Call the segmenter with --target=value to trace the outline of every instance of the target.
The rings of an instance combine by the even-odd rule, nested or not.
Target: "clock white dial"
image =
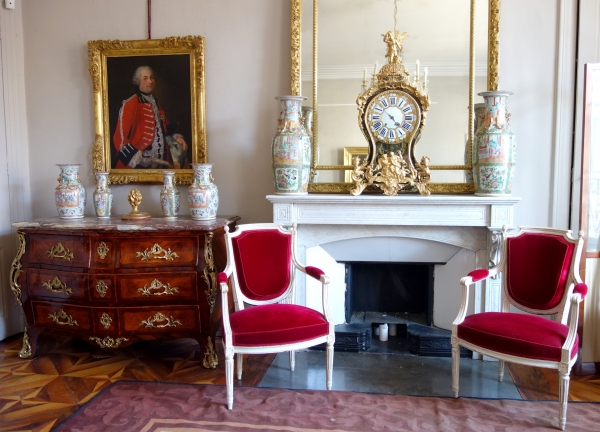
[[[400,142],[415,131],[419,117],[416,102],[411,96],[394,90],[383,92],[373,99],[367,107],[367,125],[378,141],[391,144],[395,144]]]

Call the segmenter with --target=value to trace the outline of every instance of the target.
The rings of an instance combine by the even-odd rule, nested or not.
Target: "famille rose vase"
[[[512,194],[512,183],[514,174],[516,157],[516,143],[515,136],[510,127],[506,106],[506,99],[513,93],[500,91],[492,91],[479,93],[485,100],[485,109],[483,119],[475,134],[473,154],[473,174],[475,185],[475,195],[484,196],[506,196]]]
[[[213,163],[206,163],[204,164],[191,164],[194,171],[194,179],[188,190],[188,198],[191,218],[195,220],[209,220],[216,219],[219,198],[217,186],[213,183],[213,179],[211,174]]]
[[[84,214],[86,199],[86,192],[79,175],[79,168],[82,164],[56,164],[60,169],[60,174],[57,180],[59,183],[55,190],[55,202],[60,219],[66,219],[83,218]]]
[[[108,172],[96,172],[95,176],[97,185],[93,195],[93,200],[95,212],[98,218],[108,218],[111,216],[111,212],[113,197],[111,190],[108,187]]]
[[[163,171],[163,182],[164,184],[161,190],[160,197],[161,208],[165,219],[173,219],[178,218],[180,206],[180,193],[174,184],[175,171]]]
[[[469,152],[469,144],[468,139],[465,147],[464,158],[464,165],[472,165],[474,159],[473,148],[474,148],[473,144],[475,141],[475,135],[478,129],[482,123],[485,116],[485,103],[479,103],[474,105],[474,124],[472,138],[471,148],[471,152]],[[474,183],[473,174],[473,170],[465,170],[465,183]]]
[[[272,164],[274,172],[275,194],[307,194],[310,175],[311,157],[312,146],[310,137],[301,121],[301,103],[307,98],[300,96],[280,96],[275,98],[280,101],[281,111],[278,121],[278,129],[274,138],[272,149]]]

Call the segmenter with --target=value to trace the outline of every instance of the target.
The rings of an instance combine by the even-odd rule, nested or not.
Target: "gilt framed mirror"
[[[421,79],[426,68],[430,105],[426,126],[415,148],[417,159],[426,156],[430,159],[431,179],[429,186],[432,193],[473,193],[474,186],[470,177],[475,104],[484,102],[476,93],[488,90],[498,90],[499,14],[501,0],[291,0],[291,93],[307,97],[303,105],[312,107],[312,174],[309,193],[350,193],[349,173],[354,167],[348,163],[348,147],[358,154],[368,145],[358,125],[356,99],[363,89],[371,84],[372,77],[386,62],[386,46],[381,37],[394,28],[409,34],[404,42],[403,63],[416,76],[419,67]]]

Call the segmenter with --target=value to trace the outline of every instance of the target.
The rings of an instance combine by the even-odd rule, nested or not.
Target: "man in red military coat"
[[[113,140],[117,153],[117,160],[115,168],[139,168],[143,169],[160,168],[173,168],[173,163],[166,139],[166,134],[168,122],[164,112],[157,99],[152,95],[155,85],[154,71],[148,66],[140,66],[133,75],[133,83],[138,86],[139,91],[124,102],[120,110]]]

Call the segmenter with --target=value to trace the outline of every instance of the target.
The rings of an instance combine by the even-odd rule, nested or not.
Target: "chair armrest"
[[[495,267],[491,269],[477,269],[472,271],[466,276],[460,279],[460,283],[462,286],[462,293],[461,306],[457,315],[453,323],[453,329],[464,321],[468,309],[469,295],[469,286],[475,283],[492,277],[498,274],[498,268]]]
[[[496,276],[498,273],[498,269],[499,268],[495,267],[491,269],[477,269],[472,271],[466,276],[461,279],[460,282],[463,285],[470,285],[477,282]]]
[[[584,283],[579,283],[575,285],[573,292],[573,294],[578,294],[581,296],[581,300],[583,300],[586,296],[588,292],[588,286]]]
[[[575,287],[570,299],[571,303],[570,309],[568,326],[569,328],[569,332],[565,341],[562,347],[561,360],[562,363],[568,363],[570,360],[571,351],[577,335],[577,331],[579,314],[579,305],[587,293],[587,285],[584,283],[578,283]]]
[[[231,327],[229,319],[229,304],[228,293],[229,289],[228,282],[229,276],[225,271],[217,273],[217,282],[220,286],[221,292],[222,316],[222,320],[223,332],[222,337],[227,347],[232,345],[232,334]]]

